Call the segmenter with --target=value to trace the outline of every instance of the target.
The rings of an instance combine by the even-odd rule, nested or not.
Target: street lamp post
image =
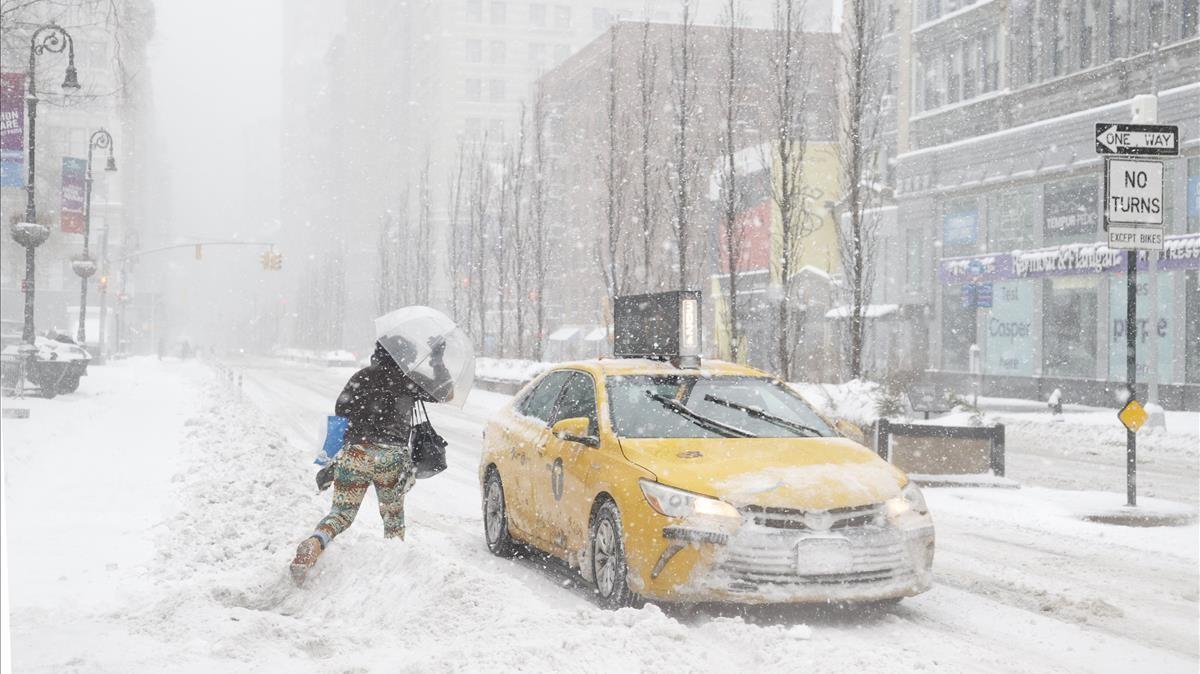
[[[96,272],[96,265],[89,255],[91,201],[93,182],[92,162],[94,149],[108,149],[108,154],[105,171],[117,171],[113,152],[113,142],[111,134],[102,128],[92,134],[89,140],[85,181],[85,214],[83,237],[83,252],[81,257],[72,263],[73,270],[81,279],[80,311],[77,341],[81,347],[85,344],[86,332],[85,328],[86,322],[87,289],[88,279]]]
[[[28,176],[26,185],[27,199],[24,222],[12,224],[11,235],[15,241],[26,249],[26,271],[24,285],[25,298],[22,340],[31,350],[35,340],[34,318],[35,250],[49,237],[49,228],[36,222],[35,188],[36,132],[37,93],[36,88],[36,57],[46,52],[61,53],[64,49],[68,51],[68,64],[62,86],[67,91],[80,89],[74,62],[73,40],[68,31],[51,22],[36,29],[31,38],[26,101],[28,122]]]

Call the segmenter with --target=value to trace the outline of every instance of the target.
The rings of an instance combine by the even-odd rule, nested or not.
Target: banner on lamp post
[[[63,157],[62,170],[62,195],[60,211],[61,231],[65,233],[83,233],[85,226],[85,190],[86,160],[72,157]]]
[[[24,104],[25,74],[5,72],[0,74],[0,187],[23,187],[25,183],[23,135],[24,131]]]

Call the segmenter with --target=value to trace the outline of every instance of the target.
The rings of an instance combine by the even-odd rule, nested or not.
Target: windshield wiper
[[[817,429],[781,418],[758,409],[707,394],[704,400],[743,412],[749,416],[798,433],[810,434],[815,437],[823,437],[822,433]]]
[[[720,422],[699,414],[688,408],[677,400],[661,394],[647,390],[643,392],[651,399],[705,429],[727,438],[752,438],[756,436],[746,431]]]

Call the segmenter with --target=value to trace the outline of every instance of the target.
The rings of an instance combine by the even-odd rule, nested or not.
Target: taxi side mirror
[[[590,420],[584,416],[559,420],[554,424],[551,431],[554,436],[564,441],[582,444],[594,448],[599,447],[600,443],[599,438],[590,434]]]
[[[863,431],[855,424],[845,419],[839,418],[834,423],[835,429],[844,436],[862,445],[866,446],[866,437]]]

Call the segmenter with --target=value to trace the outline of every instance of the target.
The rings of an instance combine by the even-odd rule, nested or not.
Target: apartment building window
[[[1115,59],[1125,54],[1127,49],[1128,13],[1128,6],[1129,0],[1109,0],[1109,27],[1108,34],[1109,44],[1108,55],[1110,59]]]
[[[999,88],[999,73],[1000,67],[998,49],[998,37],[994,30],[983,35],[982,40],[981,58],[982,62],[981,67],[982,80],[981,85],[981,93],[989,93]]]
[[[922,270],[922,253],[926,246],[920,235],[920,230],[915,228],[907,230],[906,237],[906,258],[905,265],[906,285],[910,291],[917,291],[921,290]]]
[[[1182,11],[1182,17],[1181,38],[1186,39],[1197,34],[1200,23],[1200,5],[1194,2],[1185,2]]]
[[[1069,70],[1069,45],[1073,37],[1069,36],[1070,24],[1070,15],[1067,3],[1061,3],[1054,16],[1052,63],[1052,72],[1054,76],[1065,75]]]
[[[941,83],[938,74],[938,60],[935,56],[931,55],[924,59],[920,66],[923,71],[923,94],[922,109],[927,110],[935,109],[941,106]]]
[[[506,23],[506,14],[507,7],[505,2],[500,1],[496,1],[491,3],[490,19],[492,24],[497,25],[501,25]]]
[[[465,81],[465,96],[468,101],[480,101],[482,98],[482,89],[481,80],[477,78],[470,78]]]
[[[505,100],[506,90],[506,84],[504,80],[494,79],[489,82],[489,88],[490,100],[493,102],[499,102]]]
[[[546,27],[547,23],[547,8],[545,4],[539,3],[531,3],[529,7],[530,24],[535,27]]]
[[[1091,3],[1084,2],[1081,11],[1081,27],[1078,44],[1079,48],[1079,69],[1089,68],[1092,64],[1094,56],[1094,47],[1096,20],[1095,9]]]
[[[470,21],[481,22],[483,18],[483,5],[482,0],[466,0],[466,18]]]
[[[924,23],[936,19],[940,14],[940,0],[925,0],[919,4],[921,11],[920,22]]]
[[[530,43],[528,46],[528,54],[529,62],[534,65],[544,65],[545,63],[547,50],[545,43]]]
[[[478,40],[467,40],[465,44],[466,60],[469,63],[482,63],[482,43]]]
[[[979,90],[977,81],[978,73],[978,65],[981,59],[982,52],[981,45],[982,39],[973,38],[962,42],[963,86],[963,100],[969,100],[975,97]]]
[[[555,27],[561,29],[569,29],[571,26],[571,7],[562,5],[555,6]]]
[[[482,120],[477,117],[469,117],[464,120],[464,133],[467,138],[471,139],[475,139],[479,138],[482,132]]]
[[[1147,49],[1155,42],[1161,43],[1166,41],[1163,18],[1163,4],[1160,0],[1149,3],[1148,11],[1149,15],[1148,30]]]
[[[492,41],[490,45],[490,62],[494,64],[504,64],[506,61],[506,44],[502,41]]]
[[[960,99],[962,74],[961,71],[961,55],[958,47],[953,47],[948,53],[944,61],[945,69],[946,93],[946,100],[947,104],[957,103]]]
[[[504,124],[504,120],[500,119],[491,119],[489,122],[488,133],[491,138],[496,141],[503,140],[505,127]]]

